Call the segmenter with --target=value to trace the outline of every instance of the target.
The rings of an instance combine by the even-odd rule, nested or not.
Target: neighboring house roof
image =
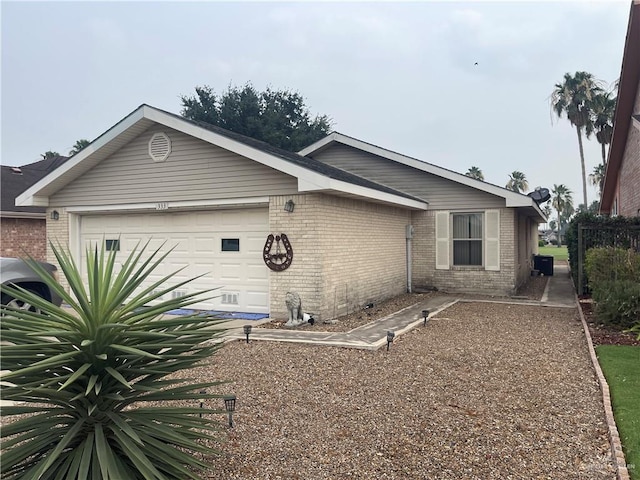
[[[346,145],[423,171],[500,197],[504,198],[507,207],[532,207],[536,209],[542,218],[546,218],[538,206],[531,197],[469,177],[465,175],[407,156],[398,153],[348,136],[337,132],[331,134],[299,152],[302,155],[308,156],[321,151],[337,143]]]
[[[613,125],[613,132],[601,195],[600,208],[600,213],[610,213],[616,190],[620,168],[623,160],[633,113],[634,105],[640,79],[640,0],[634,0],[631,5],[627,34],[623,55],[616,107]]]
[[[99,137],[60,168],[45,177],[19,196],[15,203],[22,205],[48,207],[48,197],[88,171],[135,138],[152,125],[157,123],[210,143],[297,178],[299,192],[327,192],[350,196],[362,197],[375,201],[423,210],[427,208],[427,203],[422,200],[309,158],[277,148],[263,142],[202,122],[191,121],[180,116],[143,104]]]
[[[57,156],[19,167],[5,166],[1,166],[0,179],[1,179],[0,198],[0,216],[7,218],[44,218],[46,210],[42,207],[24,206],[15,206],[15,198],[69,159],[64,156]]]

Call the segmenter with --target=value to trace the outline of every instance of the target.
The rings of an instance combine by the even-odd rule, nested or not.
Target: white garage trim
[[[151,210],[157,211],[170,210],[199,207],[214,207],[219,206],[224,207],[267,206],[269,203],[269,197],[252,197],[250,198],[242,198],[224,199],[205,201],[179,201],[155,203],[141,203],[133,204],[111,205],[79,206],[66,207],[66,212],[81,213],[101,212],[114,211],[128,211]]]

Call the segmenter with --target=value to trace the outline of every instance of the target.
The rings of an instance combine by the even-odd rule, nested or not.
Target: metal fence
[[[632,249],[636,252],[640,253],[640,225],[624,225],[614,226],[592,225],[584,225],[580,224],[578,227],[578,236],[577,275],[574,272],[574,280],[576,283],[578,294],[588,294],[590,291],[584,267],[586,253],[589,249],[599,247],[614,247],[628,249]]]

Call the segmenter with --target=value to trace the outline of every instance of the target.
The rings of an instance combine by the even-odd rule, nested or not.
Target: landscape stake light
[[[396,334],[392,331],[387,331],[387,351],[389,351],[390,344],[393,342],[395,335]]]
[[[422,310],[422,316],[424,317],[424,321],[423,325],[426,326],[427,319],[429,315],[429,310]]]
[[[200,405],[200,409],[202,410],[203,408],[204,403],[204,399],[202,398],[201,397],[199,401]],[[206,390],[202,390],[198,393],[202,394],[200,395],[204,395],[208,392]],[[202,417],[202,411],[201,411],[199,415],[200,417],[201,419]]]
[[[227,396],[223,397],[225,406],[225,410],[228,412],[229,426],[231,429],[233,426],[233,419],[232,415],[235,410],[236,402],[236,396],[234,395],[229,395],[231,396]]]
[[[243,329],[246,336],[246,343],[249,343],[249,336],[251,332],[252,328],[252,325],[244,325]]]

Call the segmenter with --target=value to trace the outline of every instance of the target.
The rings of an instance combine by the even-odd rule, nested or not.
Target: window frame
[[[457,268],[476,268],[485,266],[485,248],[486,244],[485,231],[485,211],[469,211],[467,212],[450,212],[451,224],[450,228],[451,236],[451,266]],[[455,233],[455,217],[459,217],[464,216],[469,217],[469,223],[471,216],[478,216],[480,223],[479,227],[480,231],[480,237],[471,237],[471,226],[469,229],[469,237],[463,238],[456,238]],[[480,263],[456,263],[456,242],[467,242],[469,245],[469,249],[468,256],[471,257],[470,245],[479,242],[480,248]]]

